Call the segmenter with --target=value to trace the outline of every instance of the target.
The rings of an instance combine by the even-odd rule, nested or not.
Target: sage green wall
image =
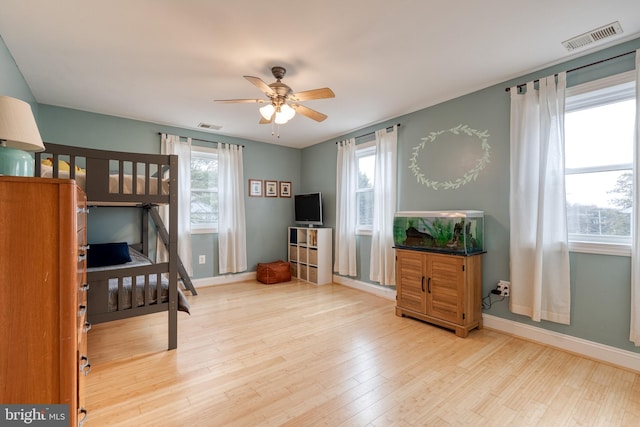
[[[42,136],[45,142],[109,150],[148,153],[160,153],[160,132],[225,143],[243,144],[244,170],[245,184],[250,178],[292,182],[294,191],[300,181],[300,150],[269,144],[139,121],[46,105],[40,105],[38,122]],[[289,198],[249,197],[245,194],[248,269],[255,272],[258,262],[266,262],[287,258],[286,238],[287,227],[293,224],[293,201]],[[90,243],[139,240],[140,231],[139,210],[130,208],[97,207],[90,210],[89,218],[88,239]],[[218,275],[217,234],[194,234],[192,240],[194,278],[205,278]],[[198,264],[198,255],[205,255],[207,264]],[[206,143],[194,142],[199,145],[211,145]]]
[[[487,295],[500,279],[509,279],[509,128],[510,100],[505,88],[544,76],[573,68],[640,48],[640,38],[597,53],[493,86],[338,138],[342,139],[368,133],[376,129],[401,122],[398,135],[398,210],[446,210],[477,209],[485,212],[485,245],[487,252],[483,257],[483,295]],[[486,312],[493,315],[634,352],[640,352],[629,340],[630,306],[630,258],[626,257],[572,253],[570,257],[572,306],[571,325],[567,326],[548,322],[535,323],[526,317],[512,314],[508,308],[508,301],[499,302]],[[490,162],[476,179],[454,190],[434,190],[418,182],[409,167],[412,150],[430,133],[450,129],[460,124],[489,132]],[[457,142],[461,138],[451,138],[444,134],[437,139],[437,143],[419,151],[419,164],[423,173],[430,179],[457,178],[472,167],[482,152],[479,143],[464,146]],[[335,227],[336,140],[331,140],[302,150],[302,182],[305,189],[323,191],[325,205],[332,210],[326,213],[326,226]],[[634,55],[628,56],[568,74],[568,86],[633,69]],[[359,236],[358,243],[358,279],[368,283],[370,237]],[[426,86],[421,90],[428,91],[430,87]]]
[[[37,105],[29,87],[24,79],[11,54],[8,50],[3,40],[0,35],[0,95],[8,96],[20,99],[31,104],[34,115],[37,119],[38,112]]]

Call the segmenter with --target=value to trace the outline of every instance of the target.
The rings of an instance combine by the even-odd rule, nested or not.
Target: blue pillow
[[[89,268],[123,264],[131,261],[128,245],[126,242],[121,242],[117,243],[91,244],[88,251],[87,258],[87,265]]]

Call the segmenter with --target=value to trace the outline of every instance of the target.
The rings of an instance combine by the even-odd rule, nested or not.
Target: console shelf
[[[288,227],[288,260],[290,263],[292,277],[319,285],[328,284],[332,283],[332,228],[325,228]]]

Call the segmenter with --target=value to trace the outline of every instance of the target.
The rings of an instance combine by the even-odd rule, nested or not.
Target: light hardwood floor
[[[315,286],[296,281],[272,286],[251,282],[199,289],[199,296],[189,297],[193,315],[179,314],[179,349],[166,352],[166,313],[97,325],[89,332],[89,351],[92,370],[87,380],[88,427],[109,426],[316,426],[446,426],[450,425],[533,426],[640,426],[640,375],[486,329],[472,331],[467,339],[458,338],[451,332],[425,323],[395,316],[393,302],[339,285]]]

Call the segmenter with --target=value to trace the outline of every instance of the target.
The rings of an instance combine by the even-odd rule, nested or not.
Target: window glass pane
[[[209,156],[196,155],[196,153],[192,153],[191,164],[191,185],[192,189],[208,189],[217,188],[217,180],[218,176],[217,169],[217,157]]]
[[[630,236],[631,225],[632,187],[632,170],[616,171],[566,175],[567,209],[567,222],[569,234],[575,234],[597,236]]]
[[[627,100],[570,112],[565,115],[566,157],[566,169],[581,168],[603,165],[631,164],[633,156],[633,141],[635,106],[635,100]]]
[[[362,226],[371,227],[373,224],[373,190],[368,190],[364,191],[360,191],[356,193],[357,200],[358,222],[358,226]]]
[[[375,163],[375,159],[374,155],[368,155],[366,156],[362,156],[358,158],[358,189],[373,188],[374,177]]]
[[[357,229],[362,230],[371,229],[373,225],[373,193],[375,165],[375,147],[370,144],[359,149],[357,152],[358,180],[356,197],[357,221]]]
[[[192,226],[199,227],[211,227],[218,223],[218,196],[217,192],[208,192],[192,191],[191,196],[191,220]]]
[[[567,98],[565,121],[565,147],[567,217],[569,240],[573,242],[629,244],[631,239],[632,186],[633,180],[633,143],[635,112],[635,89],[632,81],[620,83],[621,79],[617,77],[588,83],[569,89],[577,94]]]
[[[209,229],[216,229],[218,220],[218,194],[217,190],[218,170],[217,156],[215,153],[193,150],[191,160],[191,221],[192,229],[196,230]]]

